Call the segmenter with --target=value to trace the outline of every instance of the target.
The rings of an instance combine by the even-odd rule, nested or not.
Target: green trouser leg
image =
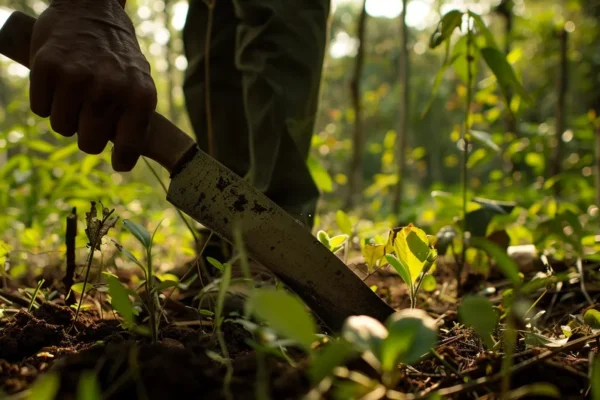
[[[312,228],[319,192],[306,165],[315,121],[326,41],[330,0],[283,1],[279,0],[215,0],[209,58],[211,119],[214,141],[214,157],[237,174],[245,178],[309,229]],[[200,147],[208,153],[208,137],[205,93],[206,29],[210,14],[204,0],[191,0],[184,32],[185,53],[189,64],[184,85],[184,91],[188,112]]]

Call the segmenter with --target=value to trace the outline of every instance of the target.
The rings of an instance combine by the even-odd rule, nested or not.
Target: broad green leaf
[[[303,347],[306,351],[310,352],[312,343],[315,338],[317,331],[316,323],[307,310],[305,305],[295,296],[285,291],[272,289],[256,289],[251,295],[246,305],[251,313],[259,319],[265,322],[276,332],[282,336],[295,341]]]
[[[340,210],[339,209],[336,213],[336,222],[338,226],[342,232],[343,233],[347,235],[351,235],[353,227],[351,222],[348,216],[344,211]]]
[[[469,241],[469,245],[474,248],[485,251],[492,259],[494,259],[498,268],[506,278],[510,280],[513,287],[521,287],[522,282],[516,262],[507,255],[500,247],[486,239],[478,237],[472,237]]]
[[[594,309],[590,309],[585,312],[585,313],[583,317],[584,318],[584,322],[593,329],[600,329],[600,311]]]
[[[449,38],[456,28],[461,26],[463,15],[462,11],[456,10],[452,10],[445,14],[440,21],[430,39],[429,47],[433,49],[437,47],[447,39]]]
[[[151,238],[149,232],[141,225],[131,220],[124,220],[124,225],[127,230],[143,245],[145,249],[149,249],[151,246]]]
[[[429,239],[424,231],[411,225],[402,228],[396,235],[394,242],[394,249],[396,256],[409,270],[412,284],[414,284],[416,280],[423,270],[426,261],[430,255],[432,249],[429,244]]]
[[[423,281],[421,285],[423,289],[427,292],[432,292],[436,289],[437,285],[435,278],[432,275],[428,274],[423,277]]]
[[[224,268],[223,264],[219,261],[211,257],[206,257],[207,261],[213,266],[219,270],[223,272]]]
[[[497,46],[491,31],[490,31],[480,15],[472,11],[468,11],[468,13],[473,19],[478,30],[483,36],[485,39],[487,47],[497,48]]]
[[[333,182],[327,170],[317,161],[313,156],[309,157],[307,165],[314,180],[318,187],[324,192],[330,193],[333,189]]]
[[[338,235],[331,238],[329,242],[330,249],[334,249],[344,244],[348,238],[349,236],[344,234],[342,235]]]
[[[344,340],[334,340],[329,343],[322,349],[316,355],[307,371],[308,376],[312,384],[316,385],[331,374],[334,369],[348,361],[357,353],[356,349],[349,343]]]
[[[470,295],[464,298],[458,310],[458,315],[462,323],[473,328],[476,333],[481,337],[488,349],[490,349],[495,345],[491,335],[496,328],[498,323],[498,315],[490,301],[486,297]]]
[[[60,376],[56,373],[52,372],[48,372],[41,375],[33,384],[27,397],[26,396],[27,400],[55,400],[56,396],[58,393],[60,386]]]
[[[382,341],[388,336],[388,332],[384,325],[374,318],[364,315],[347,317],[342,330],[341,336],[348,342],[352,344],[357,351],[361,352],[370,351],[376,354]]]
[[[81,375],[78,383],[77,392],[77,396],[76,400],[102,400],[102,395],[101,390],[98,382],[96,374],[92,371],[84,371]]]
[[[413,284],[413,280],[412,280],[409,268],[395,256],[390,254],[386,254],[385,257],[390,265],[395,269],[403,280],[408,286],[412,293]]]
[[[114,309],[122,316],[126,323],[130,325],[134,325],[134,316],[133,307],[131,302],[128,296],[128,292],[120,281],[112,276],[106,276],[108,281],[109,293],[111,297],[111,304]]]
[[[501,149],[492,139],[491,135],[487,132],[475,130],[470,130],[470,134],[473,140],[484,147],[493,151],[499,153]]]
[[[495,48],[487,47],[480,50],[480,51],[487,65],[494,74],[501,88],[506,101],[508,101],[510,89],[511,89],[518,93],[525,101],[530,102],[530,97],[519,81],[512,67],[506,59],[505,55]]]
[[[391,315],[386,322],[386,326],[388,329],[388,336],[381,342],[379,358],[382,364],[382,369],[389,372],[396,368],[398,363],[411,364],[416,362],[434,346],[437,339],[437,327],[434,319],[421,309],[405,309]]]
[[[592,394],[592,400],[600,400],[600,355],[597,354],[594,361],[592,366],[591,377],[592,386],[591,390]]]
[[[381,266],[381,261],[384,257],[385,253],[385,245],[373,244],[366,244],[362,250],[362,255],[364,256],[368,271],[371,272],[378,266],[378,260]]]

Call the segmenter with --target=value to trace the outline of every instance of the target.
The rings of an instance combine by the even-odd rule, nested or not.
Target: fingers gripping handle
[[[154,160],[170,172],[174,170],[181,159],[196,145],[193,139],[160,114],[154,112],[151,118],[147,140],[142,155]],[[0,54],[1,54],[26,67],[30,68],[30,43],[36,19],[21,12],[17,11],[12,13],[0,31]]]

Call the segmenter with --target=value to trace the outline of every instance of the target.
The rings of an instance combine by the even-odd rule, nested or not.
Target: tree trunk
[[[366,0],[363,0],[362,10],[358,21],[357,38],[359,41],[359,46],[357,52],[353,77],[350,86],[351,96],[355,115],[352,154],[349,171],[349,184],[346,202],[346,208],[351,208],[356,204],[361,195],[362,187],[363,158],[365,137],[364,132],[363,123],[361,93],[360,88],[360,82],[364,66],[364,50],[367,13],[366,10]]]
[[[553,149],[553,154],[551,158],[550,173],[550,177],[554,177],[561,173],[561,169],[563,154],[563,146],[562,135],[565,129],[566,111],[566,102],[568,71],[568,33],[563,27],[559,33],[560,47],[560,55],[559,74],[557,82],[557,96],[555,141]],[[560,195],[561,188],[558,182],[554,186],[554,193],[556,196]]]
[[[406,15],[408,0],[403,0],[403,7],[401,15],[401,52],[399,68],[400,92],[399,121],[397,140],[397,173],[398,181],[395,187],[393,202],[393,213],[398,215],[401,206],[405,179],[406,159],[406,151],[408,131],[409,95],[409,65],[408,34],[408,30],[406,22]]]

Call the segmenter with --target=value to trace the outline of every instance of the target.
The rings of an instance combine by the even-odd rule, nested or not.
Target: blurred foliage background
[[[481,133],[470,149],[467,186],[469,196],[516,202],[516,208],[484,225],[488,233],[504,228],[512,245],[532,243],[560,258],[577,248],[591,255],[598,253],[599,218],[598,157],[600,98],[600,0],[411,0],[407,1],[408,106],[405,155],[406,165],[401,176],[397,173],[402,89],[400,66],[404,58],[401,23],[402,0],[366,0],[362,59],[357,57],[361,42],[357,36],[363,1],[333,1],[328,57],[325,63],[321,103],[309,164],[323,193],[315,228],[336,233],[335,210],[346,209],[358,234],[354,240],[382,240],[392,226],[411,222],[433,234],[461,217],[461,151],[460,131],[464,120],[466,88],[458,63],[444,73],[438,90],[434,92],[434,82],[444,60],[444,48],[429,49],[429,39],[442,15],[453,9],[471,9],[481,15],[533,100],[529,105],[514,97],[511,106],[517,119],[512,120],[503,103],[497,81],[486,67],[477,68],[471,109],[473,129]],[[29,110],[27,70],[0,57],[0,264],[11,255],[10,275],[22,274],[25,263],[46,263],[45,252],[61,258],[64,251],[64,219],[75,206],[81,222],[93,199],[115,209],[122,219],[132,218],[151,229],[162,221],[157,238],[165,270],[193,254],[193,238],[164,195],[164,191],[148,166],[152,166],[164,184],[169,178],[154,162],[140,162],[132,173],[118,174],[110,169],[110,147],[100,157],[81,154],[74,138],[65,139],[52,132],[48,122],[34,116]],[[181,87],[186,64],[180,34],[187,13],[187,2],[170,0],[128,0],[127,10],[137,29],[141,46],[151,63],[159,94],[158,110],[191,134]],[[35,16],[44,10],[46,2],[35,0],[0,0],[0,20],[5,20],[10,10],[21,10]],[[351,89],[357,61],[361,60],[359,94],[364,142],[358,149],[354,143],[356,112]],[[355,149],[362,157],[353,205],[347,208],[351,162]],[[394,209],[394,188],[402,182],[402,200],[398,209]],[[84,248],[87,240],[80,234],[78,246]],[[422,115],[431,100],[429,112]],[[119,238],[120,229],[112,233]]]

